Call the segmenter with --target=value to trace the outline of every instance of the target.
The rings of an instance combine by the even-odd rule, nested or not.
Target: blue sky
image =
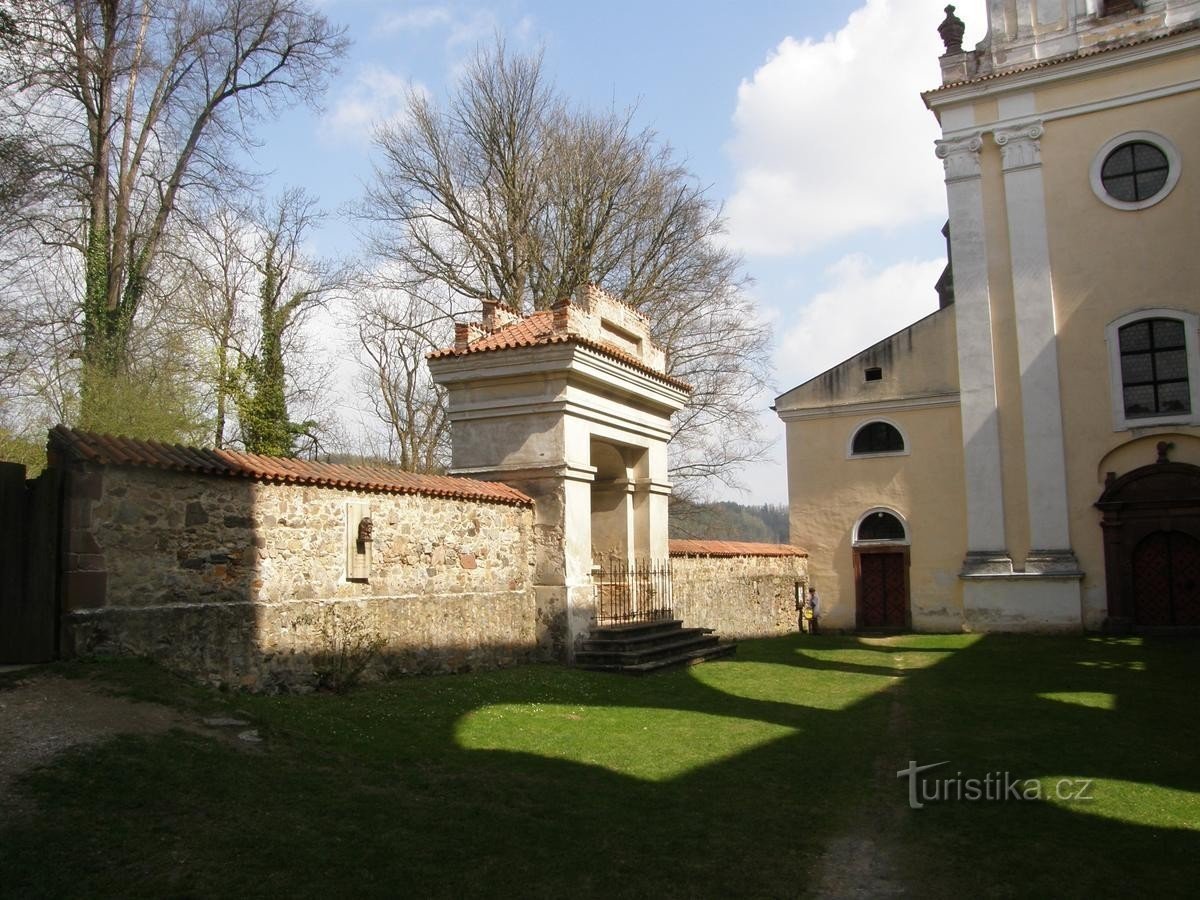
[[[780,393],[936,308],[933,285],[944,263],[945,198],[940,165],[932,153],[937,124],[920,100],[919,91],[937,86],[943,0],[849,0],[773,2],[686,2],[679,0],[591,3],[512,0],[501,2],[408,3],[395,0],[326,0],[320,5],[331,20],[347,26],[353,45],[319,112],[295,109],[264,129],[256,163],[278,184],[303,184],[331,211],[358,196],[371,171],[370,125],[402,113],[404,92],[413,87],[444,97],[465,58],[499,32],[515,50],[544,48],[546,69],[564,93],[582,106],[636,107],[638,119],[671,144],[727,211],[730,244],[743,253],[757,304],[775,330],[776,387]],[[748,401],[764,408],[763,425],[778,440],[770,460],[745,472],[746,493],[721,495],[744,502],[786,502],[782,426],[768,411],[773,394]],[[317,251],[352,254],[357,248],[349,226],[335,220],[317,237]],[[984,0],[958,3],[971,46],[985,34]]]

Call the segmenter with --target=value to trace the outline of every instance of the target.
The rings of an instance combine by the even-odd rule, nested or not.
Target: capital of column
[[[1042,122],[1034,122],[1010,130],[998,130],[993,133],[994,140],[1001,149],[1003,171],[1007,172],[1041,165],[1040,150],[1040,139],[1045,130]]]
[[[983,144],[981,135],[975,134],[964,137],[951,139],[940,139],[935,142],[936,146],[935,153],[944,163],[947,183],[977,178],[981,176],[980,154]]]

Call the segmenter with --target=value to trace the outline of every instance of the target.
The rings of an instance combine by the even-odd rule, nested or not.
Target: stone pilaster
[[[1050,265],[1040,143],[1045,127],[1037,120],[1013,129],[994,132],[994,138],[1002,153],[1022,401],[1026,480],[1031,548],[1025,571],[1066,573],[1078,570],[1070,545],[1066,475],[1052,275]]]
[[[967,499],[967,556],[964,562],[964,574],[969,574],[985,563],[989,570],[1011,570],[1011,562],[1005,549],[1004,509],[1001,479],[1001,460],[991,322],[987,243],[985,233],[980,154],[983,144],[981,135],[976,134],[956,139],[938,141],[936,152],[945,167],[950,226],[951,255],[955,261],[954,275],[962,425]]]

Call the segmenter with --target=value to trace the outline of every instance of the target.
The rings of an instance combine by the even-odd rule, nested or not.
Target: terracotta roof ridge
[[[510,505],[533,506],[531,497],[507,484],[455,476],[414,473],[389,465],[369,463],[338,463],[269,456],[243,451],[170,445],[158,441],[90,432],[59,424],[49,431],[50,446],[79,459],[99,465],[129,466],[245,478],[266,481],[363,490],[372,492],[412,494],[468,500],[498,502]]]
[[[629,354],[610,344],[574,334],[550,333],[530,336],[528,340],[516,341],[495,346],[477,346],[495,337],[503,337],[506,330],[518,331],[530,318],[514,323],[475,341],[462,350],[450,345],[427,353],[426,359],[440,359],[477,353],[492,352],[563,343],[576,344],[600,353],[628,366],[652,378],[689,393],[694,389],[689,383],[646,365]]]

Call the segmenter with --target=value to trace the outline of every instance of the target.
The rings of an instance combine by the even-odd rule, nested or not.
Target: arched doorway
[[[1103,512],[1108,618],[1105,626],[1116,631],[1129,628],[1162,629],[1200,628],[1200,467],[1166,461],[1164,452],[1160,462],[1131,471],[1119,479],[1111,476],[1097,505]]]
[[[903,630],[910,626],[909,582],[909,542],[907,530],[901,518],[889,509],[873,509],[864,514],[855,527],[853,538],[856,594],[856,624],[859,629]]]

